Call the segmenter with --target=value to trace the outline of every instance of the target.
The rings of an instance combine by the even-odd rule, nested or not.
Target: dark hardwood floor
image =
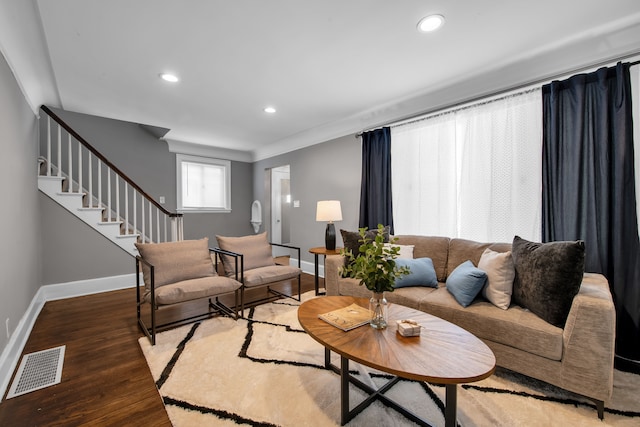
[[[171,426],[137,340],[143,335],[137,326],[135,289],[122,290],[68,299],[47,302],[39,315],[23,352],[25,354],[65,345],[66,349],[61,383],[41,390],[0,402],[0,426],[77,426],[82,425],[101,426],[105,425],[120,426]],[[164,312],[163,316],[176,316],[206,311],[206,299],[192,303],[183,304],[180,310],[170,313]],[[256,301],[267,297],[266,288],[246,291],[247,302]],[[302,274],[302,292],[315,289],[313,275]],[[285,283],[273,287],[284,292],[297,291],[297,284]],[[231,298],[223,301],[228,304],[234,302]]]

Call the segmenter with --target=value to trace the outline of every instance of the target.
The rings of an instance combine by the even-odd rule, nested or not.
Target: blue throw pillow
[[[433,263],[431,258],[426,258],[410,259],[397,258],[395,261],[397,267],[402,267],[406,266],[410,269],[410,273],[396,279],[394,288],[418,286],[437,287],[438,283]]]
[[[468,260],[456,267],[452,273],[447,277],[446,284],[446,288],[463,307],[468,307],[482,289],[487,279],[487,274],[483,271],[475,267],[472,262]]]

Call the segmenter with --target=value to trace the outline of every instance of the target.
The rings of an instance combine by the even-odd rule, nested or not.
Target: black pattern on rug
[[[545,402],[550,402],[568,406],[588,408],[595,410],[596,406],[588,401],[580,400],[580,396],[573,397],[567,397],[563,390],[558,389],[538,381],[498,367],[495,375],[516,383],[526,384],[534,393],[530,392],[469,384],[462,384],[461,389],[477,392],[482,394],[509,395]],[[264,364],[288,365],[298,367],[303,367],[333,372],[338,379],[340,375],[322,364],[250,356],[249,352],[254,338],[255,326],[259,324],[277,328],[283,328],[287,333],[300,334],[307,334],[304,330],[296,328],[287,324],[255,319],[255,308],[251,308],[248,317],[243,319],[246,323],[246,333],[237,357],[256,363]],[[166,406],[171,406],[206,415],[211,415],[234,423],[259,427],[263,426],[270,427],[278,425],[270,422],[251,419],[236,413],[207,406],[198,405],[160,393]],[[169,361],[163,369],[156,383],[159,392],[172,374],[174,369],[202,322],[198,322],[192,325],[176,347]],[[425,401],[431,401],[435,405],[434,409],[444,417],[445,409],[445,402],[433,391],[440,389],[445,386],[438,384],[432,384],[419,381],[401,379],[398,383],[418,383],[425,396]],[[618,409],[605,407],[606,413],[629,418],[640,418],[640,411]],[[382,378],[388,380],[394,376],[382,373],[370,372],[370,378]],[[286,301],[277,301],[270,304],[297,307],[300,303],[290,303]],[[349,370],[354,377],[362,374],[356,370]],[[394,409],[379,398],[378,402],[388,408]]]
[[[222,410],[218,410],[202,406],[191,404],[191,403],[175,399],[168,397],[164,397],[163,402],[164,400],[165,405],[172,405],[183,409],[200,412],[200,413],[214,415],[220,418],[233,421],[237,424],[246,424],[255,427],[279,427],[278,425],[267,422],[263,422],[257,421],[243,417],[237,414]]]
[[[543,395],[534,394],[526,392],[502,389],[491,387],[485,387],[468,384],[464,384],[460,386],[467,390],[474,390],[484,393],[505,394],[535,399],[541,401],[552,402],[577,407],[581,406],[593,409],[594,411],[597,409],[596,405],[583,401],[575,399]],[[640,412],[630,411],[624,411],[605,407],[604,412],[621,416],[630,417],[640,417]]]
[[[254,319],[255,311],[252,307],[248,316],[247,333],[242,348],[237,357],[245,358],[253,362],[267,364],[283,364],[287,365],[308,367],[333,372],[333,370],[323,365],[321,365],[275,359],[264,359],[252,357],[247,354],[253,337],[253,325],[256,323],[285,328],[287,332],[302,333],[307,333],[303,330],[295,329],[290,327],[289,325],[263,321]],[[427,396],[439,409],[443,417],[445,413],[445,403],[429,388],[433,385],[423,382],[400,378],[398,383],[419,383]],[[395,376],[388,374],[372,372],[368,374],[371,378],[381,378],[387,380],[391,380]],[[383,400],[376,398],[376,400],[387,408],[394,409],[390,404]],[[276,305],[287,305],[297,307],[300,305],[295,304],[279,302],[275,302]],[[361,376],[360,372],[356,370],[349,370],[351,376]],[[458,427],[461,424],[457,423]]]
[[[308,367],[333,372],[330,368],[321,365],[275,359],[264,359],[252,357],[247,354],[253,338],[254,330],[253,326],[257,323],[271,326],[284,328],[287,332],[307,334],[304,330],[292,328],[290,325],[263,321],[254,319],[255,308],[251,308],[247,319],[247,331],[244,342],[238,356],[256,363],[267,364],[280,364],[301,367]],[[188,402],[164,396],[163,400],[164,404],[179,407],[183,409],[216,416],[221,419],[233,421],[237,424],[245,424],[257,427],[268,427],[276,425],[266,422],[252,420],[230,412],[200,405],[194,405]],[[162,386],[168,379],[171,373],[187,344],[193,337],[201,322],[193,325],[177,347],[171,359],[164,369],[160,377],[155,383],[159,391]],[[428,398],[432,400],[444,417],[445,407],[444,402],[434,393],[426,383],[401,378],[399,382],[415,382],[420,383]],[[380,378],[388,380],[393,379],[392,375],[377,373],[370,373],[370,378]],[[272,304],[296,307],[300,304],[277,302]],[[356,370],[350,370],[350,374],[359,376],[360,372]],[[393,408],[384,401],[377,400],[386,407]]]
[[[169,362],[164,369],[160,377],[156,382],[156,386],[159,390],[169,377],[178,360],[184,349],[187,343],[190,341],[198,327],[202,324],[199,322],[194,324],[191,328],[189,332],[185,337],[179,344],[176,349],[176,351]]]

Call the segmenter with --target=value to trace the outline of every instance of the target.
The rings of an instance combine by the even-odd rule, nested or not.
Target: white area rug
[[[340,376],[324,368],[324,348],[304,333],[297,320],[297,301],[281,300],[252,309],[248,319],[235,320],[220,317],[164,332],[157,336],[157,345],[153,348],[145,336],[139,341],[173,426],[340,426]],[[495,375],[484,381],[458,387],[458,423],[462,426],[640,426],[640,376],[616,371],[613,400],[607,404],[604,421],[600,421],[591,401],[549,385],[499,368]],[[409,381],[400,381],[387,394],[436,426],[444,425],[444,387]],[[416,425],[394,410],[376,401],[350,422],[347,426],[411,426]],[[363,392],[352,386],[350,392],[352,409],[365,397]],[[374,373],[374,382],[382,384],[388,379]],[[303,294],[303,301],[312,297],[312,293]],[[335,356],[334,363],[339,365],[339,358]]]

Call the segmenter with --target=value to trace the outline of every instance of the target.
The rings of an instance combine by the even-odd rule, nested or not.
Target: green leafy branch
[[[400,247],[393,245],[385,245],[384,226],[379,223],[375,239],[371,239],[366,236],[367,227],[359,229],[360,238],[359,254],[354,255],[350,250],[343,250],[342,254],[347,257],[347,263],[342,269],[343,275],[360,280],[360,285],[364,285],[370,290],[376,293],[389,292],[393,292],[396,278],[409,274],[410,270],[406,267],[397,267],[395,260],[399,256]],[[394,243],[396,239],[393,239],[390,243]]]

